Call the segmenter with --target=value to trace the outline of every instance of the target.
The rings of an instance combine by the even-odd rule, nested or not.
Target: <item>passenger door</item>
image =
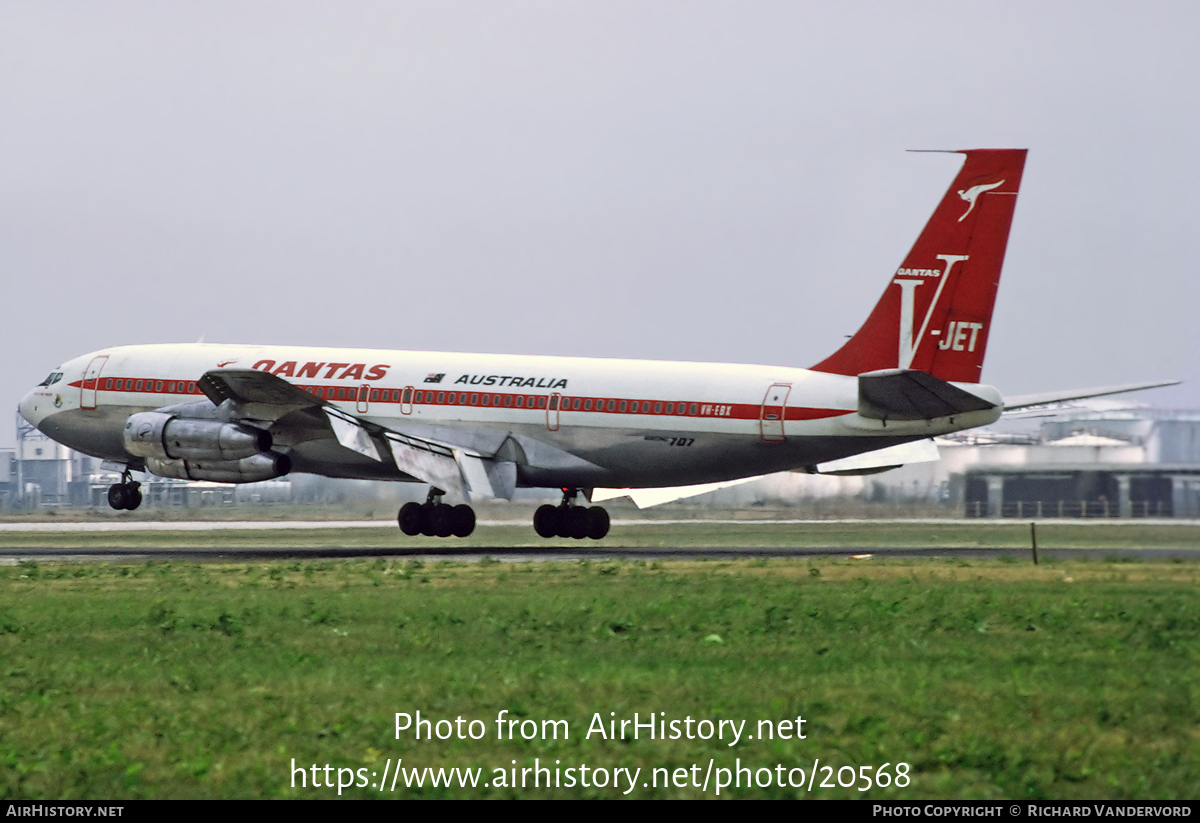
[[[108,355],[102,355],[94,358],[89,364],[84,374],[84,378],[81,384],[80,408],[87,410],[92,410],[96,408],[97,400],[97,390],[101,372],[108,359]]]
[[[783,442],[785,438],[786,403],[791,389],[791,384],[776,383],[771,385],[765,394],[760,413],[760,429],[762,440],[766,442]]]

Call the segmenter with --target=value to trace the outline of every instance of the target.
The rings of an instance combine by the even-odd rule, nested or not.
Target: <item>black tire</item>
[[[535,532],[542,538],[552,538],[558,536],[559,514],[559,509],[551,505],[547,504],[539,507],[536,511],[533,520]]]
[[[430,515],[431,523],[431,530],[436,537],[443,538],[452,535],[453,517],[453,507],[445,505],[435,505]]]
[[[564,505],[560,505],[557,510],[556,531],[556,536],[560,538],[571,538],[571,530],[570,526],[572,509]]]
[[[139,484],[132,483],[127,485],[125,495],[125,508],[132,511],[137,509],[143,501],[143,496],[140,491]]]
[[[596,540],[602,539],[608,534],[610,526],[610,519],[607,512],[603,507],[592,507],[587,509],[588,521],[587,537]]]
[[[589,520],[588,509],[583,507],[575,507],[568,509],[566,520],[567,528],[569,532],[568,536],[574,539],[585,539],[588,535]]]
[[[451,530],[454,536],[462,538],[469,536],[474,530],[476,523],[476,518],[473,510],[469,505],[461,504],[454,507],[450,512]]]
[[[107,495],[108,503],[113,509],[122,510],[126,509],[126,488],[124,484],[113,484],[108,490]]]
[[[426,503],[421,505],[421,511],[422,517],[420,533],[425,536],[430,537],[436,536],[433,519],[435,511],[437,507],[431,503]]]
[[[414,536],[421,534],[424,518],[421,504],[414,502],[410,502],[403,505],[399,510],[398,519],[399,528],[405,535]]]

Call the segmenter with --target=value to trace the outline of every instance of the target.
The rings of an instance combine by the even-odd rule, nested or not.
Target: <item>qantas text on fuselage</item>
[[[310,361],[302,363],[294,360],[285,361],[277,364],[275,360],[264,359],[256,361],[251,368],[282,377],[338,379],[343,380],[357,380],[364,379],[369,381],[382,380],[391,366],[386,364],[377,364],[369,367],[364,363]]]
[[[390,368],[391,364],[374,364],[338,362],[312,361],[303,362],[292,360],[279,362],[269,359],[262,359],[255,362],[251,368],[278,376],[299,378],[378,381],[384,378]],[[455,380],[455,384],[563,389],[569,387],[567,378],[496,375],[463,374]],[[424,382],[441,382],[442,375],[429,374]],[[219,362],[216,367],[227,367],[237,359]]]

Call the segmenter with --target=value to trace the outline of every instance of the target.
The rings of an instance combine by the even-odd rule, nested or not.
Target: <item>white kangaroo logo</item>
[[[971,187],[966,190],[959,190],[958,193],[961,198],[969,203],[967,211],[959,218],[957,222],[961,222],[968,216],[975,206],[977,198],[983,193],[999,187],[1005,182],[1005,179],[993,184],[982,184]]]

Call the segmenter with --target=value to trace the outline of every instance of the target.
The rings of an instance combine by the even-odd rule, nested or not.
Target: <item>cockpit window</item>
[[[43,382],[38,385],[43,386],[50,386],[60,381],[63,377],[63,372],[52,372]]]

